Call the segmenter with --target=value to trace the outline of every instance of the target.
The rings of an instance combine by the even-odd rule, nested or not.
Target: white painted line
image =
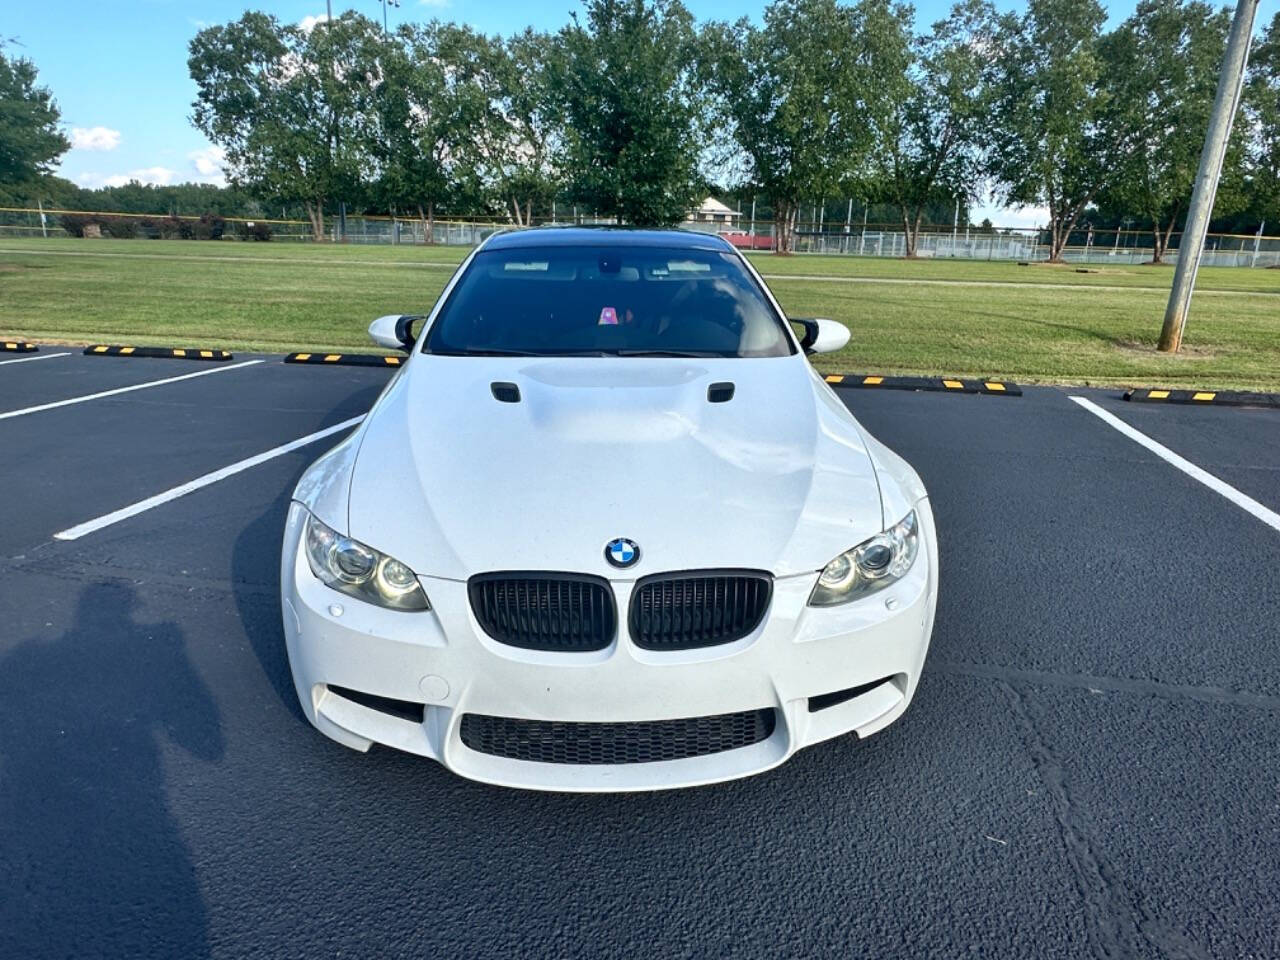
[[[71,355],[69,351],[50,354],[42,354],[0,361],[0,365],[25,362],[48,359],[67,356]]]
[[[16,410],[0,413],[0,420],[26,415],[65,406],[77,404],[134,391],[228,371],[262,363],[262,360],[254,359],[226,366],[222,366],[181,375],[132,385]]]
[[[1280,532],[1280,515],[1266,507],[1242,492],[1202,469],[1085,398],[1071,395],[1070,399],[1105,422],[1130,439],[1149,450],[1170,464],[1224,497],[1274,529]]]
[[[312,443],[323,438],[355,426],[365,418],[361,415],[297,439],[259,454],[226,466],[146,499],[54,534],[54,538],[60,540],[75,540],[166,503]]]

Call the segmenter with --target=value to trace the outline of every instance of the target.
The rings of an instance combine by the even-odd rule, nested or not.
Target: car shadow
[[[265,676],[283,705],[303,724],[307,722],[296,695],[289,666],[281,616],[280,583],[280,564],[285,522],[292,493],[292,483],[268,507],[245,527],[237,538],[233,549],[231,577],[234,599],[244,632]]]
[[[79,593],[73,626],[56,639],[31,638],[8,650],[0,663],[0,949],[4,957],[119,956],[208,957],[207,915],[191,857],[169,805],[163,739],[200,760],[218,761],[225,751],[220,717],[209,692],[190,662],[183,632],[172,622],[138,622],[138,598],[131,586],[94,582]]]
[[[265,510],[246,525],[236,539],[232,552],[231,579],[235,604],[246,637],[264,673],[281,702],[300,723],[308,723],[297,699],[288,662],[286,644],[282,626],[280,592],[280,565],[284,528],[293,489],[296,483],[295,476]],[[382,387],[370,387],[357,392],[325,416],[324,422],[346,419],[370,408],[381,392]],[[341,435],[327,445],[309,449],[312,461],[341,440]]]

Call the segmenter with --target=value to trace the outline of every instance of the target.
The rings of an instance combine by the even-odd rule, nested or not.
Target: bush
[[[237,236],[243,240],[251,240],[257,242],[271,241],[272,236],[270,225],[259,221],[240,221],[236,225]]]
[[[132,239],[137,237],[139,224],[135,218],[123,217],[99,217],[103,233],[113,238],[122,239]]]
[[[188,231],[186,238],[201,240],[218,240],[222,238],[226,229],[226,222],[223,217],[215,213],[205,213],[196,221],[183,221],[184,225]]]
[[[219,240],[225,235],[227,224],[223,217],[215,213],[206,213],[197,220],[182,219],[175,216],[129,217],[93,213],[89,214],[68,213],[60,215],[59,224],[70,236],[83,237],[85,226],[97,225],[105,236],[116,238],[135,238],[139,235],[150,238],[173,239]],[[258,223],[251,229],[241,222],[238,226],[238,232],[243,239],[262,241],[271,240],[271,230],[267,224]]]
[[[84,227],[92,223],[96,225],[100,221],[92,215],[80,214],[61,214],[59,220],[60,225],[70,236],[79,237],[84,237]]]
[[[149,217],[138,219],[136,222],[148,238],[171,239],[182,237],[183,233],[184,221],[172,216],[166,217]]]
[[[144,217],[140,222],[138,218],[123,217],[99,214],[61,214],[60,224],[64,230],[72,236],[83,237],[85,228],[96,224],[104,235],[116,238],[133,238],[137,236],[139,228],[151,222]]]

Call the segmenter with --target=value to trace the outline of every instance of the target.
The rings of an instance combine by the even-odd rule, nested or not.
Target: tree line
[[[1138,216],[1152,232],[1157,261],[1168,247],[1188,204],[1231,15],[1200,0],[1140,0],[1132,16],[1109,31],[1099,0],[1029,0],[1021,13],[999,13],[989,0],[959,0],[944,18],[918,32],[912,7],[889,0],[773,0],[759,21],[698,23],[678,0],[588,0],[560,31],[489,36],[455,23],[405,24],[391,33],[353,10],[307,29],[259,12],[201,30],[190,43],[188,66],[198,91],[190,120],[224,151],[231,188],[266,210],[302,209],[318,240],[338,207],[415,218],[491,215],[522,226],[566,203],[625,224],[676,223],[706,193],[757,197],[775,224],[777,250],[788,252],[804,208],[821,198],[856,197],[900,222],[913,256],[922,227],[988,193],[1007,205],[1045,207],[1051,259],[1083,224]],[[1280,223],[1280,18],[1278,13],[1257,39],[1214,216],[1219,224]]]

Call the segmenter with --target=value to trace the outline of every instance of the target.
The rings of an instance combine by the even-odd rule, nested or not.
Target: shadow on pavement
[[[287,657],[286,643],[282,627],[280,595],[280,560],[285,522],[292,492],[291,484],[266,510],[247,525],[237,538],[233,549],[231,577],[237,611],[253,651],[278,698],[301,723],[307,723],[297,699]]]
[[[58,639],[27,639],[0,659],[0,936],[0,957],[116,956],[203,957],[209,954],[206,913],[191,857],[169,808],[161,739],[166,738],[200,760],[219,760],[224,750],[218,710],[188,658],[183,633],[174,623],[137,623],[137,596],[130,586],[99,583],[86,586],[79,597],[74,625]]]
[[[235,541],[231,565],[231,577],[237,611],[254,653],[278,698],[298,721],[309,726],[298,702],[289,667],[281,617],[280,592],[280,561],[285,523],[294,485],[292,481],[262,513],[246,525]],[[344,419],[371,407],[385,387],[366,387],[346,398],[322,419],[327,422]],[[346,436],[340,435],[327,444],[307,448],[311,463]]]

